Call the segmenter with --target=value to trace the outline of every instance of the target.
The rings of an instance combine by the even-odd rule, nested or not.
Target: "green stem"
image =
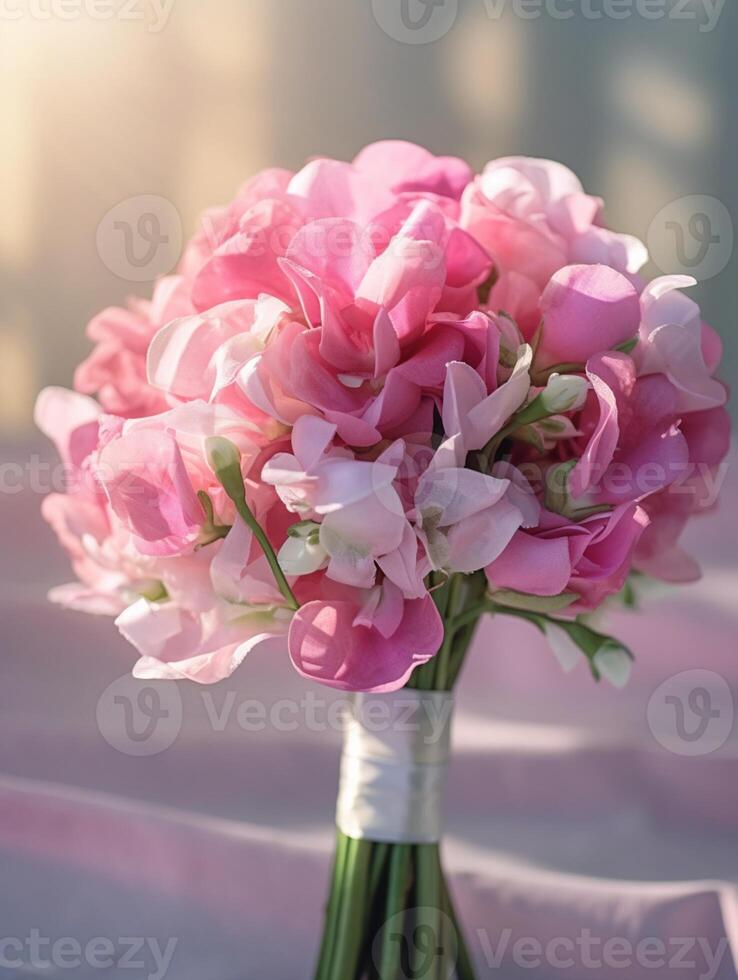
[[[296,610],[300,607],[280,566],[276,555],[264,532],[251,511],[244,497],[239,500],[234,500],[239,514],[252,531],[263,551],[279,588],[289,607]]]
[[[241,471],[239,450],[232,442],[219,436],[207,440],[207,449],[210,465],[228,497],[232,500],[239,514],[256,538],[264,553],[279,588],[289,608],[297,610],[299,605],[280,566],[275,552],[265,533],[254,516],[246,500],[244,479]]]
[[[383,922],[381,948],[379,955],[378,972],[383,980],[396,980],[400,964],[400,951],[405,931],[399,924],[394,921],[407,913],[407,895],[410,883],[411,857],[411,844],[394,844],[391,850],[384,923]],[[387,927],[392,919],[392,928]]]
[[[336,934],[339,902],[345,868],[345,860],[348,838],[338,831],[336,841],[336,848],[329,899],[326,909],[324,928],[318,963],[315,975],[315,980],[324,980],[327,976],[327,970],[332,960]]]
[[[417,882],[416,895],[418,907],[415,930],[425,929],[426,933],[424,938],[419,933],[414,936],[410,947],[413,954],[413,965],[412,976],[420,980],[446,980],[443,969],[446,952],[441,926],[443,901],[442,880],[437,844],[427,844],[415,846],[415,856],[417,871]]]
[[[366,885],[372,846],[370,841],[347,838],[345,865],[345,870],[339,893],[339,902],[336,933],[331,960],[328,965],[327,980],[357,980],[360,960],[365,947],[366,928],[368,913],[368,897]]]

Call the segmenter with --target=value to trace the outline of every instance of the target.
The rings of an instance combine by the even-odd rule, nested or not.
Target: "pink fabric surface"
[[[179,686],[163,736],[172,743],[156,754],[134,757],[119,749],[131,745],[99,707],[112,704],[109,685],[127,673],[135,657],[108,621],[60,611],[45,603],[45,590],[69,577],[64,560],[38,514],[39,496],[28,492],[0,497],[2,596],[0,603],[0,939],[40,932],[51,939],[108,937],[122,954],[126,937],[178,939],[166,976],[177,979],[310,978],[329,868],[340,734],[324,717],[338,696],[297,676],[286,657],[255,654],[228,680],[210,689]],[[639,615],[617,613],[610,626],[637,655],[631,684],[623,691],[594,684],[582,664],[566,677],[534,629],[508,619],[484,623],[461,681],[448,790],[446,860],[481,977],[735,977],[738,954],[738,727],[733,720],[708,753],[688,756],[668,750],[654,737],[651,704],[664,683],[683,671],[700,669],[703,683],[719,699],[724,721],[738,693],[737,596],[738,480],[732,466],[723,489],[723,512],[703,518],[689,531],[689,548],[705,565],[705,580],[652,599]],[[156,970],[149,956],[138,971],[122,965],[109,968],[45,969],[43,976],[152,976]],[[267,721],[244,724],[237,712],[257,700]],[[660,956],[635,949],[649,939],[664,943],[665,965],[653,965]],[[593,967],[607,940],[620,941],[621,952]],[[581,950],[588,934],[597,944],[589,960]],[[30,452],[13,449],[3,457],[25,462]],[[4,966],[0,977],[26,975]]]

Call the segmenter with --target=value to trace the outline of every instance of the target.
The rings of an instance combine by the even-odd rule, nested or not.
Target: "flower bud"
[[[320,525],[312,521],[303,521],[292,526],[288,531],[288,537],[278,552],[278,562],[284,573],[289,576],[308,575],[320,569],[328,561],[328,553],[319,541]]]
[[[228,439],[218,436],[212,436],[205,439],[205,449],[209,465],[215,474],[234,466],[240,469],[240,453],[237,447]]]
[[[549,378],[545,389],[541,394],[541,403],[550,414],[555,414],[577,410],[583,406],[589,385],[587,379],[578,375],[562,375],[554,373]]]
[[[594,656],[594,665],[602,677],[609,681],[614,687],[621,688],[626,685],[630,675],[633,660],[629,652],[614,640],[609,640]]]

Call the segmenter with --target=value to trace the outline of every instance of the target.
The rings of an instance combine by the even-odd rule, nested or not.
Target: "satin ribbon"
[[[396,843],[431,843],[440,840],[442,828],[442,794],[450,747],[450,726],[454,696],[449,692],[432,692],[403,689],[389,694],[358,694],[353,696],[344,736],[336,819],[337,827],[349,837]]]

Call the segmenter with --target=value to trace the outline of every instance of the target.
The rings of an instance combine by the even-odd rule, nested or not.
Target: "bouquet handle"
[[[325,928],[314,980],[475,980],[470,958],[461,933],[440,856],[442,790],[449,753],[453,697],[450,692],[405,689],[386,695],[354,695],[345,730],[337,811],[337,839]]]

